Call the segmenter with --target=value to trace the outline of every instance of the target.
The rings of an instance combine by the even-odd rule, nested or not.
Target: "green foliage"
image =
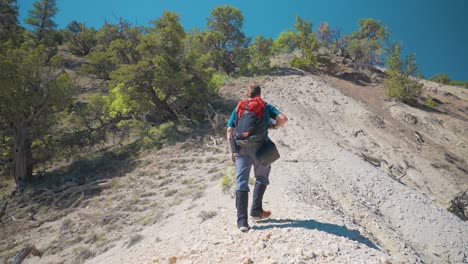
[[[379,61],[379,57],[381,54],[380,48],[380,44],[377,40],[371,39],[364,39],[354,38],[350,39],[347,45],[347,50],[349,54],[353,60],[354,64],[358,67],[367,67],[374,64]]]
[[[356,33],[356,37],[362,39],[382,40],[387,38],[389,36],[389,32],[387,28],[383,27],[381,21],[377,21],[371,18],[367,18],[369,19],[360,19],[358,23],[359,27],[359,31],[357,32]]]
[[[140,41],[141,33],[142,29],[139,27],[132,27],[132,25],[123,19],[119,19],[119,24],[115,25],[107,23],[96,33],[95,38],[97,39],[97,43],[87,57],[88,63],[82,66],[81,70],[85,73],[94,74],[99,77],[110,81],[112,72],[117,69],[119,64],[135,64],[139,56],[136,48]]]
[[[422,72],[420,71],[418,71],[416,77],[417,75],[417,78],[421,79],[425,79],[425,78]]]
[[[169,121],[157,126],[147,126],[141,129],[140,135],[142,146],[146,149],[159,148],[165,145],[173,145],[177,142],[183,139],[192,130],[182,123],[184,122],[174,121]]]
[[[251,72],[256,72],[264,70],[269,69],[270,65],[270,57],[272,54],[273,46],[273,42],[272,38],[265,38],[260,35],[255,38],[253,43],[248,48],[250,56],[250,61],[248,67]]]
[[[414,54],[410,54],[403,60],[401,57],[401,51],[400,46],[397,42],[393,47],[391,54],[387,58],[387,70],[385,74],[384,85],[387,91],[387,95],[408,104],[414,104],[421,93],[422,85],[417,82],[410,79],[410,76],[414,76],[417,70],[417,66]]]
[[[273,52],[276,54],[286,53],[290,53],[294,51],[296,49],[295,42],[295,34],[293,30],[288,30],[280,33],[278,37],[273,41]]]
[[[113,63],[112,63],[110,54],[102,51],[96,51],[88,54],[87,58],[89,63],[82,64],[79,70],[86,74],[92,74],[96,75],[96,77],[107,80],[110,80],[110,74],[117,66]]]
[[[430,80],[441,84],[450,84],[451,80],[449,76],[445,73],[439,73],[430,78]]]
[[[388,39],[390,34],[387,28],[383,27],[380,21],[376,21],[370,18],[368,19],[360,19],[358,23],[359,27],[358,31],[351,34],[346,41],[346,50],[353,60],[354,65],[359,68],[366,68],[376,64],[380,63],[380,57],[383,53],[382,41]]]
[[[85,24],[76,22],[77,21],[73,21],[67,25],[67,30],[65,34],[67,44],[70,49],[72,53],[83,56],[88,54],[91,50],[97,43],[96,35],[96,31],[92,28],[87,28]]]
[[[220,186],[221,186],[223,193],[228,194],[233,187],[235,185],[236,181],[235,173],[233,169],[228,169],[224,175],[221,178]]]
[[[49,59],[45,47],[41,45],[34,47],[27,45],[17,48],[10,41],[0,45],[0,82],[1,86],[0,93],[2,100],[0,107],[0,137],[4,139],[2,143],[10,143],[10,145],[2,145],[3,153],[11,153],[7,161],[19,159],[26,162],[25,164],[31,168],[38,161],[43,161],[46,154],[44,146],[49,146],[56,138],[57,115],[70,106],[75,89],[69,76],[65,71],[59,71],[51,65],[51,61],[57,63],[61,59]],[[12,151],[12,148],[24,145],[25,152]],[[26,177],[29,175],[15,175],[20,178]],[[36,162],[33,157],[37,158]]]
[[[246,37],[242,30],[243,22],[243,16],[241,10],[229,5],[224,6],[219,6],[213,9],[210,15],[207,19],[207,23],[209,30],[204,33],[204,40],[206,44],[210,49],[211,56],[213,60],[213,65],[216,70],[221,70],[229,75],[244,71],[249,61],[247,48],[250,41],[250,39]]]
[[[438,105],[429,94],[425,101],[424,105],[430,108],[434,108],[438,106]]]
[[[451,80],[450,83],[450,85],[456,86],[464,88],[468,88],[468,81],[461,81],[455,80]]]
[[[17,0],[0,0],[0,44],[8,40],[12,40],[16,45],[20,41],[22,28],[19,26],[18,17],[18,9]]]
[[[297,16],[296,17],[296,22],[294,26],[296,31],[294,34],[294,41],[296,49],[301,50],[302,56],[294,58],[292,62],[291,61],[291,66],[303,69],[311,70],[315,69],[318,65],[318,58],[317,54],[319,45],[313,32],[312,31],[312,24],[310,21],[304,20]]]
[[[5,177],[1,177],[0,175],[0,197],[2,197],[5,195],[10,194],[13,189],[14,189],[14,183],[13,179],[9,179]]]
[[[218,90],[226,81],[227,80],[227,76],[219,73],[214,73],[211,78],[208,84],[209,84],[209,87],[214,90]]]
[[[322,22],[318,27],[316,35],[318,40],[321,45],[321,46],[328,47],[330,43],[331,43],[333,38],[332,33],[333,33],[331,29],[329,27],[328,22]]]
[[[100,45],[104,51],[92,51],[88,57],[102,54],[105,65],[109,66],[110,89],[108,94],[92,97],[86,113],[94,112],[97,118],[89,118],[85,115],[81,115],[82,121],[94,130],[105,129],[141,128],[143,123],[154,127],[172,121],[188,119],[195,120],[202,118],[204,113],[203,109],[220,84],[223,80],[223,75],[213,75],[213,69],[205,67],[206,57],[200,56],[202,46],[193,35],[187,35],[180,23],[178,14],[165,11],[162,17],[152,22],[153,28],[147,28],[143,31],[139,28],[133,28],[126,24],[120,25],[123,30],[117,38],[111,41],[107,50],[103,41]],[[154,131],[150,129],[146,137],[158,140],[159,136],[152,135]],[[113,27],[107,26],[107,32],[113,32]]]
[[[53,36],[54,31],[57,25],[52,19],[58,11],[55,0],[39,0],[33,3],[33,8],[28,11],[28,16],[25,20],[25,22],[33,27],[32,35],[36,45],[38,45],[45,42],[47,46],[53,45],[50,41],[54,41]]]

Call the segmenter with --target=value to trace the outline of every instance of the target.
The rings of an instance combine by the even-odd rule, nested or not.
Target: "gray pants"
[[[236,191],[245,191],[249,192],[248,182],[251,168],[253,164],[256,182],[266,185],[269,185],[269,176],[271,169],[271,165],[266,167],[261,164],[258,160],[255,155],[257,148],[241,147],[237,153],[235,153],[235,168],[236,178]]]

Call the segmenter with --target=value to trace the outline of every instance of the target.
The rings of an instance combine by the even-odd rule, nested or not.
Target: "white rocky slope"
[[[432,168],[429,154],[437,145],[420,146],[409,139],[403,128],[390,129],[392,120],[384,120],[368,110],[364,104],[358,102],[335,89],[321,77],[295,74],[287,76],[269,77],[263,83],[264,99],[276,105],[288,115],[290,121],[284,128],[271,132],[271,136],[278,146],[283,157],[272,166],[271,183],[265,195],[265,206],[273,211],[273,218],[268,222],[254,224],[252,230],[245,234],[238,232],[235,225],[235,206],[232,197],[222,193],[218,182],[209,182],[204,196],[196,201],[196,207],[188,200],[170,209],[171,216],[142,230],[142,240],[132,246],[128,246],[128,237],[115,242],[115,247],[88,261],[91,263],[377,263],[468,263],[468,223],[461,221],[442,207],[451,194],[468,187],[466,178]],[[467,145],[466,122],[457,120],[450,124],[458,128],[451,135],[458,145]],[[381,159],[379,168],[363,159],[361,153]],[[466,164],[466,149],[461,148],[454,151],[463,158],[459,162]],[[388,107],[404,108],[388,101]],[[397,181],[389,173],[404,177]],[[204,213],[210,217],[201,217]],[[189,150],[186,155],[193,155]],[[201,174],[192,176],[205,177]]]

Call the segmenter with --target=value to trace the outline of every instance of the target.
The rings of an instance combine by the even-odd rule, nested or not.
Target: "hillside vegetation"
[[[2,0],[0,27],[0,216],[1,227],[0,260],[8,263],[21,250],[43,254],[42,258],[31,256],[23,263],[68,263],[213,262],[230,263],[234,262],[296,263],[311,261],[322,263],[371,262],[461,263],[467,261],[468,173],[467,156],[468,90],[448,85],[465,85],[440,74],[428,80],[420,79],[414,54],[402,57],[402,46],[391,38],[390,30],[374,19],[359,19],[356,32],[345,34],[323,22],[314,29],[311,21],[296,16],[291,29],[280,33],[276,39],[244,35],[242,11],[230,5],[214,8],[207,20],[207,30],[184,29],[176,13],[166,11],[146,26],[135,26],[122,17],[95,30],[78,21],[71,21],[65,29],[58,29],[53,20],[57,10],[55,0],[40,0],[35,2],[26,21],[33,29],[27,30],[18,24],[18,8],[15,0]],[[224,124],[250,79],[262,83],[265,99],[279,107],[291,120],[283,131],[273,133],[272,137],[279,145],[282,158],[273,169],[271,192],[266,192],[275,216],[272,222],[254,227],[247,237],[234,233],[234,203],[231,198],[233,175],[224,140]]]

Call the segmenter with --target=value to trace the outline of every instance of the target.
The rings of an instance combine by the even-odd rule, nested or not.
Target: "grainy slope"
[[[273,165],[270,185],[265,196],[266,207],[273,209],[273,220],[257,225],[248,234],[241,234],[236,230],[234,200],[229,195],[223,194],[219,185],[220,167],[232,168],[222,137],[217,139],[221,145],[215,147],[213,142],[190,143],[176,151],[157,152],[146,158],[148,165],[131,173],[128,178],[132,185],[127,194],[160,203],[156,209],[162,217],[156,221],[141,225],[133,217],[126,215],[125,227],[115,230],[106,226],[110,237],[114,238],[105,250],[96,251],[97,256],[87,259],[87,263],[164,263],[171,259],[181,263],[241,263],[250,260],[256,263],[383,263],[387,261],[394,263],[463,263],[468,261],[468,225],[444,209],[445,204],[455,193],[468,187],[466,176],[457,167],[466,168],[467,146],[466,121],[445,114],[425,112],[392,102],[375,100],[379,105],[371,105],[351,94],[345,95],[337,85],[342,81],[290,71],[290,75],[262,78],[264,99],[278,106],[290,119],[285,128],[270,132],[283,157]],[[249,80],[242,79],[228,85],[223,90],[225,97],[237,99]],[[65,253],[46,255],[41,263],[64,261],[66,263],[75,263],[72,247]],[[360,157],[361,153],[387,161],[387,166],[375,167]],[[390,178],[388,171],[396,173],[407,170],[400,182]],[[424,144],[416,144],[413,134],[417,130],[425,140]],[[458,158],[453,164],[443,157],[446,151]],[[419,122],[415,124],[405,122],[407,114],[416,117]],[[99,208],[91,202],[88,208],[79,208],[82,213]],[[151,205],[139,214],[153,217]],[[32,243],[41,244],[41,237],[33,235]],[[189,195],[198,189],[203,192],[194,199]],[[161,190],[158,183],[167,179],[171,180]],[[26,263],[38,263],[38,258],[29,258]],[[195,189],[190,189],[185,179],[195,184]],[[350,87],[354,89],[370,89],[370,87]],[[141,171],[146,172],[144,178],[139,177]],[[169,195],[171,190],[180,195]],[[125,185],[120,190],[124,195]],[[449,140],[444,144],[443,136]]]

